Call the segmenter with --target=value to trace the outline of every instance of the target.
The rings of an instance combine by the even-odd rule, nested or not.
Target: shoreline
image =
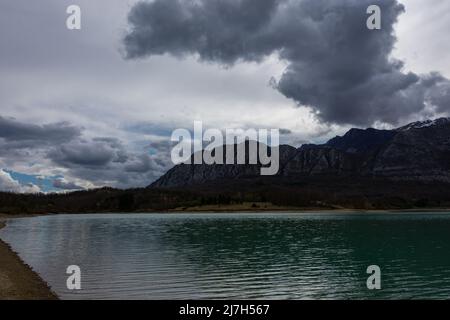
[[[0,300],[56,300],[58,299],[57,295],[53,292],[45,281],[28,265],[18,256],[7,243],[0,239]],[[7,220],[4,216],[0,215],[0,230],[6,226]],[[21,216],[11,216],[11,218],[18,218]]]
[[[450,213],[450,209],[400,209],[348,209],[344,208],[340,209],[309,208],[305,209],[262,209],[258,210],[244,209],[206,209],[193,209],[189,208],[185,210],[175,209],[161,212],[159,213],[190,213],[194,214],[209,213],[252,213],[256,214],[273,213],[279,213],[304,214],[308,213],[327,214],[341,213],[346,214],[358,213],[359,214],[365,213],[370,214],[398,214],[405,213],[403,214],[414,213]],[[131,212],[132,213],[158,213],[160,212],[143,211]]]
[[[69,212],[59,211],[61,212],[38,213],[22,214],[6,213],[0,213],[0,223],[9,219],[26,218],[41,216],[68,215],[105,214],[173,214],[182,213],[191,214],[214,213],[233,213],[237,214],[242,213],[248,214],[249,213],[259,214],[270,213],[290,213],[294,214],[315,213],[319,214],[324,213],[366,213],[370,214],[377,213],[383,214],[416,213],[450,213],[450,208],[439,207],[437,208],[419,208],[397,209],[388,208],[386,209],[360,209],[340,207],[296,207],[270,206],[266,207],[262,206],[255,207],[230,205],[203,205],[205,206],[185,207],[181,207],[170,209],[156,210],[152,209],[148,209],[124,211],[99,211]]]

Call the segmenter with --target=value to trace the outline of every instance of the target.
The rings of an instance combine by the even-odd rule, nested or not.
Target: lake
[[[450,298],[450,214],[436,213],[309,213],[295,214],[285,213],[231,214],[102,214],[45,216],[11,220],[0,233],[0,238],[9,243],[25,262],[32,266],[62,299],[387,299]],[[82,275],[82,290],[72,292],[66,288],[66,268],[70,265],[79,265]],[[378,265],[381,269],[382,290],[368,290],[366,284],[367,277],[366,270],[369,265]]]

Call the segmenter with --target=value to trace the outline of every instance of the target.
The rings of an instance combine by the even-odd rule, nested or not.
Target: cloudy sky
[[[320,143],[353,127],[391,128],[412,121],[449,115],[450,109],[450,18],[450,0],[162,0],[146,1],[124,0],[4,0],[0,5],[0,190],[25,192],[74,190],[108,185],[121,188],[146,186],[169,168],[170,133],[176,128],[192,128],[194,120],[202,120],[205,127],[223,128],[280,128],[284,134],[281,141],[297,146],[307,142]],[[382,30],[366,29],[366,7],[376,3],[382,8]],[[82,14],[82,30],[66,29],[66,8],[72,4],[80,5]]]

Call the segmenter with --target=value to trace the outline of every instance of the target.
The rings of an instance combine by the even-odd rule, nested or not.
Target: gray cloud
[[[31,142],[36,141],[42,141],[50,143],[59,143],[69,141],[81,135],[81,129],[64,122],[42,125],[37,125],[20,122],[11,118],[5,118],[0,116],[0,137],[10,142],[19,142],[23,143],[25,141]]]
[[[72,182],[65,181],[64,179],[55,179],[52,184],[54,188],[65,190],[80,190],[85,189],[82,187],[77,185],[76,183]]]
[[[168,161],[165,167],[156,161],[161,155],[150,156],[145,149],[140,152],[134,152],[127,150],[120,140],[112,138],[95,138],[90,140],[76,140],[51,149],[47,155],[50,160],[57,165],[66,169],[74,177],[92,182],[97,185],[110,185],[118,187],[130,187],[145,186],[158,177],[167,169]]]
[[[280,129],[279,130],[280,135],[288,135],[292,134],[292,131],[288,129],[282,128]]]
[[[97,187],[106,185],[121,188],[146,186],[165,172],[171,164],[168,146],[164,148],[165,144],[170,145],[169,141],[159,143],[157,148],[150,148],[151,141],[135,150],[126,145],[119,139],[111,137],[101,137],[85,138],[83,129],[75,127],[68,122],[51,124],[36,125],[0,116],[0,189],[17,192],[35,192],[39,189],[35,186],[22,185],[13,179],[6,171],[2,171],[1,167],[9,167],[21,162],[28,163],[39,163],[52,168],[58,174],[65,177],[52,180],[53,187],[66,190],[84,189],[87,183]]]
[[[74,166],[103,166],[112,161],[114,155],[114,150],[110,148],[105,144],[94,142],[93,143],[76,141],[76,142],[61,146],[53,150],[49,153],[49,157],[56,163],[67,167]]]
[[[436,73],[425,75],[403,72],[403,62],[391,58],[396,39],[394,32],[394,26],[405,7],[396,0],[343,0],[339,1],[319,0],[199,0],[195,1],[181,0],[157,0],[150,2],[138,2],[129,13],[130,32],[123,38],[127,59],[133,59],[156,55],[170,54],[174,56],[198,55],[200,60],[230,66],[239,61],[260,61],[270,54],[277,53],[288,65],[280,80],[274,85],[282,94],[301,105],[310,106],[320,120],[330,123],[362,125],[370,125],[377,121],[393,124],[401,122],[405,117],[418,116],[426,112],[449,112],[450,81]],[[367,7],[374,3],[382,8],[382,30],[370,30],[366,29]]]

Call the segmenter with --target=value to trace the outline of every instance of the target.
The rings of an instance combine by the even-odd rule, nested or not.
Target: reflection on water
[[[450,214],[300,214],[275,214],[157,214],[59,215],[13,220],[0,233],[1,238],[11,244],[14,250],[44,278],[62,299],[134,299],[297,299],[448,298],[450,294]],[[74,264],[80,266],[82,271],[82,291],[74,292],[66,289],[66,267]],[[382,291],[369,291],[366,287],[366,267],[373,264],[380,265],[382,272]]]

